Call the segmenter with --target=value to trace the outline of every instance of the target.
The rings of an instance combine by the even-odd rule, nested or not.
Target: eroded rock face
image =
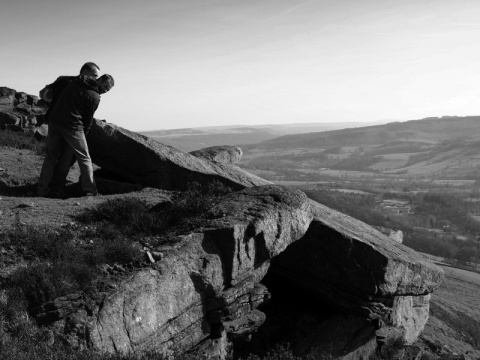
[[[262,331],[263,327],[270,325],[264,302],[271,297],[267,287],[261,283],[267,274],[271,274],[281,283],[293,283],[315,303],[328,304],[324,314],[315,320],[312,335],[297,344],[299,349],[313,346],[320,353],[326,349],[344,359],[352,359],[367,355],[375,349],[375,329],[386,327],[394,328],[408,342],[414,341],[422,329],[428,315],[429,294],[441,283],[443,271],[414,252],[363,223],[309,200],[304,193],[277,186],[263,186],[245,189],[231,194],[211,211],[210,221],[189,235],[181,237],[176,246],[168,250],[162,249],[163,259],[148,269],[137,272],[106,297],[101,306],[92,311],[88,324],[87,335],[90,345],[101,351],[141,352],[151,350],[168,355],[199,347],[203,354],[225,354],[220,345],[225,343],[225,337],[231,341],[251,339],[250,334]]]
[[[27,101],[27,94],[24,92],[16,92],[15,95],[15,99],[17,100],[17,104],[26,103]]]
[[[37,123],[37,116],[40,116],[47,111],[47,104],[40,102],[36,96],[29,95],[23,92],[17,92],[13,89],[5,87],[0,87],[0,128],[5,129],[14,129],[14,126],[22,129],[34,127]]]
[[[196,182],[203,183],[217,180],[238,189],[246,187],[270,184],[270,183],[235,166],[208,161],[191,155],[173,147],[165,145],[141,135],[102,121],[96,120],[87,137],[90,152],[93,162],[103,168],[116,172],[132,182],[145,186],[170,190],[185,188],[189,182]]]
[[[241,159],[243,153],[240,147],[234,146],[229,146],[226,145],[222,146],[215,146],[201,149],[190,152],[194,156],[212,161],[218,162],[226,164],[237,164]]]
[[[392,312],[390,316],[391,324],[397,328],[404,329],[403,337],[409,345],[415,341],[423,330],[428,319],[429,311],[430,294],[426,295],[408,296],[395,296],[392,308]]]
[[[301,285],[310,292],[323,299],[339,310],[365,317],[377,324],[390,324],[403,329],[403,336],[407,343],[413,343],[423,329],[428,318],[429,302],[429,295],[441,281],[443,274],[436,266],[425,261],[408,248],[399,246],[392,240],[379,236],[372,232],[368,234],[362,233],[362,228],[358,226],[358,232],[355,238],[332,227],[333,223],[322,224],[314,219],[305,237],[293,244],[283,253],[272,261],[272,270],[287,279]]]
[[[13,125],[18,126],[25,122],[26,116],[20,114],[16,112],[11,109],[3,109],[1,110],[0,111],[0,126],[2,126]]]
[[[0,87],[0,106],[12,106],[14,105],[15,95],[16,91],[7,87]]]
[[[275,259],[275,269],[293,280],[302,282],[314,292],[321,293],[322,297],[330,298],[331,302],[342,308],[374,318],[383,317],[384,305],[388,305],[393,296],[422,295],[432,292],[438,285],[443,275],[437,267],[416,254],[413,250],[402,246],[386,237],[359,221],[334,213],[335,218],[325,219],[321,221],[317,218],[313,220],[305,237],[290,246],[290,250]]]

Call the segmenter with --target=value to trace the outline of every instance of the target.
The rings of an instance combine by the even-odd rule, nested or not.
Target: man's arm
[[[98,107],[100,100],[100,96],[95,92],[90,92],[87,96],[86,107],[85,105],[84,111],[82,115],[82,119],[84,127],[84,133],[87,134],[92,126],[94,113]]]

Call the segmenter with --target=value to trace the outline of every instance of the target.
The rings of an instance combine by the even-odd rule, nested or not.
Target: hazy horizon
[[[104,96],[95,116],[134,131],[161,130],[211,126],[349,122],[403,121],[432,117],[479,115],[480,81],[477,63],[480,47],[477,40],[480,36],[480,3],[472,0],[449,1],[445,0],[405,1],[385,0],[345,1],[321,0],[247,0],[240,2],[229,0],[178,0],[140,1],[110,0],[71,2],[48,0],[33,2],[21,0],[4,3],[0,15],[6,47],[0,61],[1,85],[34,94],[61,75],[75,75],[85,61],[96,61],[102,72],[113,75],[117,85]]]
[[[142,132],[159,131],[170,131],[192,129],[206,129],[215,128],[215,129],[226,128],[256,127],[259,128],[264,127],[268,128],[269,127],[279,126],[284,127],[311,127],[316,125],[319,126],[335,125],[348,124],[357,124],[363,126],[380,125],[385,124],[390,122],[394,122],[397,120],[382,120],[378,121],[351,122],[353,121],[345,122],[325,122],[295,123],[276,123],[262,124],[264,123],[256,124],[235,124],[221,125],[203,126],[204,125],[197,126],[177,128],[161,129],[163,128],[156,129],[142,130],[138,130]]]

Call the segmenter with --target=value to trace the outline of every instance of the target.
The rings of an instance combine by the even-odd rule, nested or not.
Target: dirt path
[[[107,200],[120,197],[131,196],[145,200],[153,205],[165,200],[168,196],[166,191],[148,188],[133,193],[92,197],[71,197],[64,200],[45,198],[35,196],[36,185],[42,164],[43,158],[31,151],[8,148],[0,148],[0,229],[12,225],[17,219],[24,223],[34,225],[50,225],[57,226],[74,221],[75,217],[87,209],[94,207]],[[74,167],[70,172],[67,180],[75,183],[79,176],[78,167]]]
[[[117,198],[122,198],[129,196],[144,200],[151,205],[155,205],[168,199],[168,193],[162,190],[146,188],[142,190],[134,193],[114,195],[108,195],[93,197],[74,197],[63,200],[37,197],[16,197],[0,195],[0,228],[11,226],[18,219],[23,223],[33,225],[47,225],[60,226],[69,222],[75,221],[75,217],[88,209],[92,208],[105,201]]]

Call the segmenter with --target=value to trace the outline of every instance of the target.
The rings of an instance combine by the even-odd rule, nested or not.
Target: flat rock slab
[[[212,161],[228,164],[237,164],[241,159],[243,153],[240,147],[234,146],[222,145],[224,146],[214,146],[201,149],[189,152],[192,155]]]
[[[183,189],[191,182],[206,183],[217,181],[224,183],[238,189],[254,186],[270,184],[269,182],[249,173],[234,165],[212,162],[192,155],[170,146],[162,144],[147,137],[96,119],[87,137],[93,162],[101,167],[115,172],[127,179],[140,185],[168,190]]]
[[[310,200],[312,207],[312,212],[315,219],[309,230],[319,239],[335,238],[336,242],[324,241],[314,241],[324,247],[323,243],[329,243],[326,248],[327,256],[338,258],[337,262],[348,263],[355,269],[364,269],[363,277],[371,279],[368,284],[365,283],[357,286],[372,295],[379,296],[404,295],[423,295],[431,292],[439,286],[444,276],[443,270],[429,261],[412,249],[401,244],[384,235],[372,227],[358,220]],[[356,274],[349,269],[344,275],[349,279],[352,284],[357,283]]]

